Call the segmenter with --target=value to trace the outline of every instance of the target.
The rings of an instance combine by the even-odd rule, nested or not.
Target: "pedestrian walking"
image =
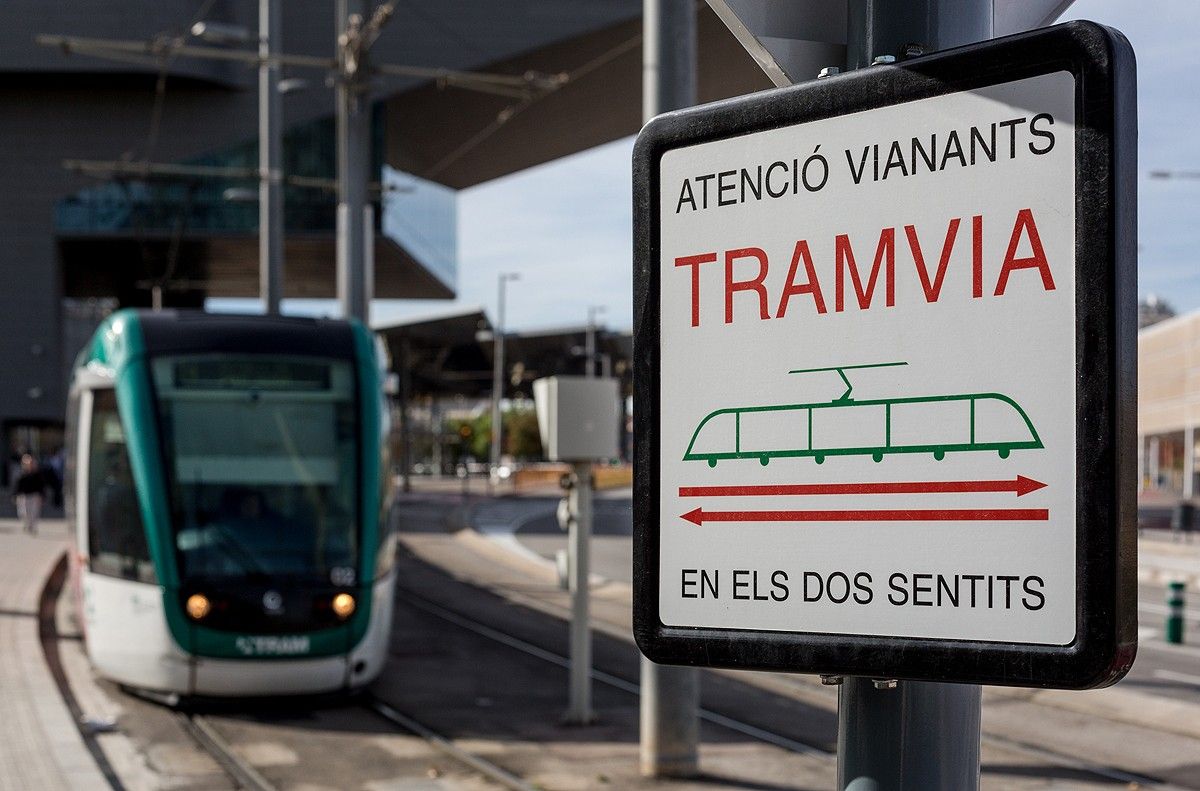
[[[63,508],[63,496],[65,457],[65,450],[60,445],[49,458],[46,465],[47,473],[47,483],[51,490],[53,507],[58,508]]]
[[[44,476],[33,456],[28,453],[21,457],[20,470],[13,487],[13,493],[18,515],[22,522],[24,530],[31,534],[36,534],[38,520],[40,516],[46,484]]]

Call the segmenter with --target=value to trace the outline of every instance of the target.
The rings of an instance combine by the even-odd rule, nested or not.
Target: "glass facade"
[[[147,179],[123,178],[84,188],[58,201],[55,210],[56,232],[64,236],[158,235],[203,236],[207,234],[256,234],[258,226],[257,178],[176,177]],[[381,174],[384,200],[375,202],[377,229],[391,238],[446,285],[453,288],[456,277],[456,206],[455,191],[384,166],[386,120],[384,104],[375,104],[372,121],[372,173]],[[283,143],[284,173],[288,176],[333,180],[336,175],[336,124],[331,116],[296,126],[285,131]],[[336,228],[336,195],[329,189],[288,185],[284,187],[284,228],[289,233],[333,233]],[[185,165],[256,170],[258,165],[258,139],[250,139],[235,146],[184,161]]]
[[[384,165],[382,172],[383,193],[381,230],[383,234],[394,240],[451,290],[456,288],[457,246],[457,191]]]
[[[258,225],[257,180],[253,178],[177,178],[144,179],[123,178],[86,188],[60,200],[56,207],[56,229],[60,235],[101,235],[125,233],[256,233]],[[318,119],[286,130],[282,144],[285,175],[333,180],[336,170],[336,129],[333,117]],[[332,190],[290,185],[284,186],[284,225],[289,232],[331,232],[335,229],[336,199]],[[232,147],[186,160],[183,165],[254,170],[258,168],[258,139],[250,139]],[[373,172],[382,168],[383,108],[377,104],[373,117]]]

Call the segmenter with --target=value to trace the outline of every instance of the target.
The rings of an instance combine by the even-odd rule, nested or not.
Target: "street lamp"
[[[493,373],[491,415],[490,479],[495,481],[498,473],[502,438],[502,422],[500,410],[503,393],[504,352],[505,334],[505,309],[506,283],[520,279],[518,273],[500,273],[498,277],[498,294],[497,323],[495,328],[493,346]]]
[[[587,320],[585,340],[585,353],[586,369],[585,376],[592,379],[595,374],[596,350],[596,316],[606,311],[606,306],[587,306]]]
[[[258,70],[259,204],[259,241],[260,291],[266,314],[279,314],[282,287],[283,253],[282,132],[282,112],[279,62],[272,57],[278,55],[281,44],[280,0],[259,0],[258,32],[255,36],[245,27],[218,22],[199,21],[190,28],[191,35],[204,41],[220,44],[247,44],[256,42],[260,59]]]
[[[1188,179],[1195,180],[1200,179],[1200,171],[1190,171],[1184,170],[1180,171],[1160,170],[1151,170],[1147,175],[1152,179],[1164,180],[1171,179]]]
[[[199,21],[192,25],[190,32],[193,37],[200,39],[209,43],[224,45],[231,44],[246,44],[256,41],[257,37],[244,26],[219,22],[205,21]]]

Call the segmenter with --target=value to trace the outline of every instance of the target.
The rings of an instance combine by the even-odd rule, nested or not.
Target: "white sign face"
[[[1065,645],[1076,636],[1075,82],[1070,72],[1057,73],[667,151],[660,163],[660,619],[664,625]]]

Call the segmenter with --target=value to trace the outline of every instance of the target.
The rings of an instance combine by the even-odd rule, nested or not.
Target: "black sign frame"
[[[1129,670],[1136,652],[1136,358],[1137,354],[1136,215],[1136,80],[1134,51],[1121,33],[1090,22],[1072,22],[905,61],[663,115],[648,124],[637,139],[633,157],[634,215],[634,633],[643,654],[658,663],[900,679],[1055,688],[1094,688],[1113,684]],[[1077,385],[1076,640],[1068,646],[898,637],[666,626],[659,620],[659,438],[660,404],[659,160],[668,150],[1056,72],[1069,71],[1076,77],[1076,343]]]

